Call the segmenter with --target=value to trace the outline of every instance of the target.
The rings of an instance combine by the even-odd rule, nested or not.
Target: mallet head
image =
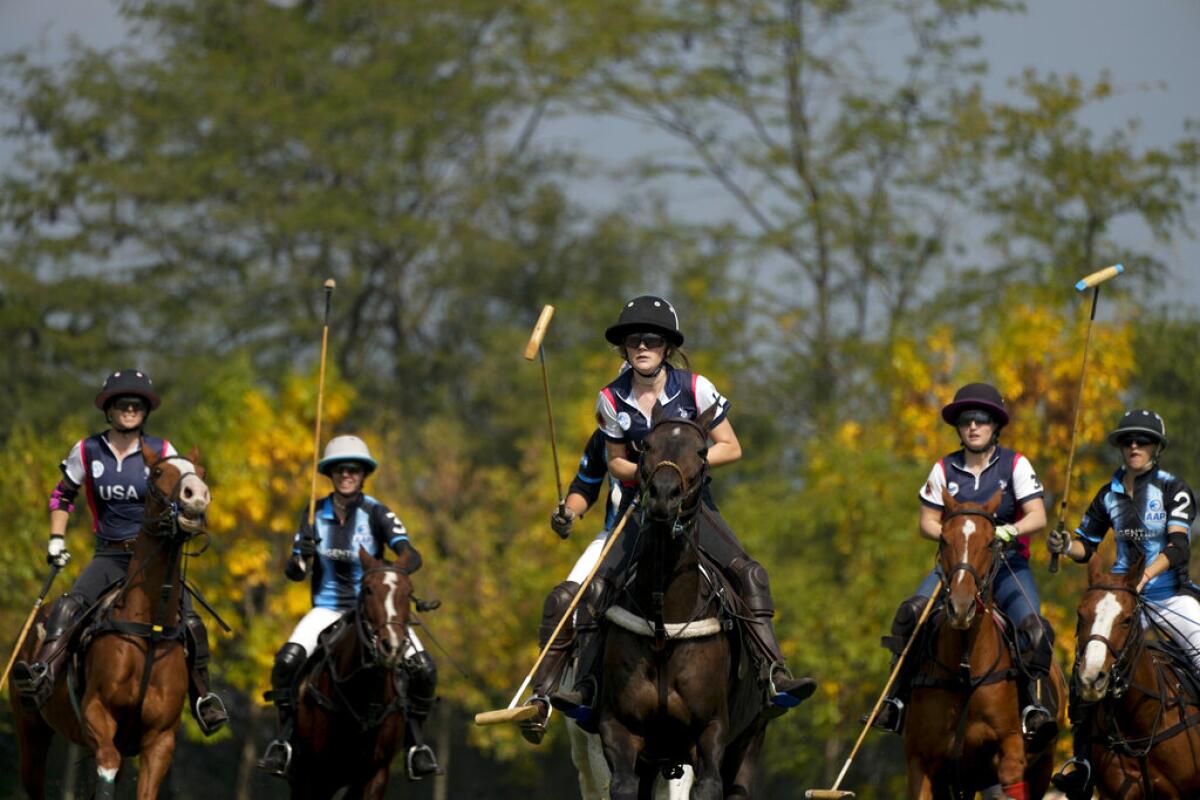
[[[1092,273],[1080,280],[1075,285],[1076,291],[1084,291],[1085,289],[1094,287],[1123,273],[1124,269],[1123,265],[1119,263]]]
[[[808,800],[843,800],[856,797],[854,792],[845,790],[827,789],[812,789],[806,791],[805,796]]]

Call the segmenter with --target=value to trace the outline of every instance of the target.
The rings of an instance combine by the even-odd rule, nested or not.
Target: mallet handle
[[[50,573],[44,582],[41,590],[20,632],[3,673],[0,677],[0,692],[5,688],[12,667],[26,639],[33,622],[46,597],[55,578],[62,568],[53,564]]]
[[[582,582],[574,597],[551,634],[535,662],[506,709],[479,713],[475,715],[474,721],[476,725],[490,725],[514,720],[513,715],[504,713],[515,708],[530,681],[547,654],[557,636],[583,597],[586,589],[603,563],[606,556],[620,536],[636,504],[636,498],[628,507],[607,540],[595,564]]]
[[[524,358],[527,360],[533,360],[541,346],[548,327],[555,310],[555,306],[547,304],[543,308],[524,351]]]
[[[325,295],[324,318],[322,333],[317,405],[314,430],[313,461],[308,519],[309,526],[313,526],[315,522],[315,505],[317,489],[317,468],[319,460],[320,436],[327,351],[328,331],[331,302],[331,295],[336,285],[334,278],[327,278],[323,284]]]
[[[1075,288],[1079,291],[1094,287],[1115,277],[1123,273],[1124,269],[1123,265],[1118,263],[1089,274],[1075,284]]]

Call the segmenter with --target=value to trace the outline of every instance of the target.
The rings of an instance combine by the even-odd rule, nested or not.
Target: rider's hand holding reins
[[[995,538],[1005,543],[1009,543],[1020,535],[1016,525],[1010,523],[997,526],[995,530]]]
[[[60,568],[64,568],[69,561],[71,556],[67,548],[65,538],[60,535],[51,534],[48,542],[46,559],[48,564]]]

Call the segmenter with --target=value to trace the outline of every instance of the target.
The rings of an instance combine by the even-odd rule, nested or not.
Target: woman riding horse
[[[638,475],[638,446],[649,430],[655,405],[660,405],[664,416],[694,420],[714,407],[707,456],[709,466],[721,466],[739,460],[742,450],[727,415],[729,403],[706,377],[672,365],[670,359],[677,354],[687,364],[681,349],[684,340],[674,308],[666,300],[655,296],[640,296],[626,303],[616,323],[606,330],[605,339],[618,348],[629,367],[599,393],[596,416],[606,439],[608,470],[624,486],[620,511],[632,502]],[[766,569],[750,557],[721,518],[706,486],[701,495],[719,526],[701,525],[699,546],[719,564],[739,589],[751,615],[745,622],[755,646],[766,663],[770,702],[781,709],[796,706],[816,689],[813,679],[790,676],[771,621],[774,611]],[[581,603],[576,623],[580,666],[574,691],[554,693],[551,704],[586,727],[594,725],[593,705],[601,650],[597,609],[602,613],[605,598],[630,554],[626,549],[613,547],[589,588],[590,603]],[[593,565],[600,552],[590,549],[585,555]]]
[[[1129,572],[1131,562],[1145,560],[1145,567],[1135,588],[1144,599],[1143,627],[1153,624],[1175,641],[1191,658],[1196,674],[1200,677],[1200,608],[1188,575],[1190,528],[1196,514],[1195,497],[1187,482],[1159,467],[1159,456],[1169,443],[1162,418],[1151,410],[1137,409],[1126,412],[1106,440],[1120,451],[1123,464],[1095,496],[1072,538],[1066,531],[1053,531],[1047,542],[1050,553],[1064,553],[1076,562],[1088,562],[1109,529],[1114,531],[1118,556],[1112,572],[1119,575]],[[1054,778],[1055,785],[1071,799],[1091,797],[1092,768],[1087,759],[1091,728],[1091,705],[1079,702],[1072,692],[1071,720],[1074,734],[1074,756]]]
[[[999,434],[1010,418],[1000,391],[987,383],[971,383],[960,388],[940,413],[944,421],[955,427],[963,447],[936,462],[919,494],[920,504],[919,532],[925,538],[940,542],[944,515],[943,490],[960,502],[984,503],[999,490],[1002,499],[996,513],[996,538],[1007,544],[993,590],[996,604],[1016,627],[1029,678],[1021,715],[1022,729],[1032,750],[1038,750],[1058,734],[1054,715],[1038,700],[1049,695],[1042,691],[1053,661],[1052,638],[1049,625],[1040,615],[1040,599],[1029,568],[1029,537],[1046,526],[1042,487],[1027,457],[998,445]],[[898,658],[924,606],[942,579],[935,568],[919,586],[914,596],[904,601],[895,614],[891,635],[883,643]],[[914,662],[907,660],[890,696],[885,699],[873,725],[888,731],[901,732]]]
[[[62,568],[69,558],[64,534],[79,490],[84,487],[92,516],[96,542],[94,558],[83,570],[69,591],[55,602],[47,622],[45,637],[33,663],[15,662],[12,673],[13,682],[26,700],[40,707],[50,698],[59,669],[66,659],[68,647],[58,645],[82,613],[92,606],[111,584],[125,576],[132,556],[134,542],[142,525],[148,470],[142,451],[143,442],[161,457],[177,455],[169,441],[144,433],[144,425],[150,413],[162,403],[148,375],[134,368],[111,373],[93,403],[104,413],[110,428],[77,442],[60,466],[63,476],[49,498],[50,530],[46,562]],[[203,734],[212,735],[229,720],[221,699],[209,689],[208,663],[209,653],[207,632],[200,617],[193,611],[190,592],[183,592],[183,608],[191,658],[189,681],[190,708]]]
[[[315,511],[316,531],[310,527],[306,515],[294,540],[293,553],[286,566],[286,577],[298,582],[311,572],[313,608],[302,619],[276,655],[271,677],[271,694],[279,715],[278,733],[258,763],[259,768],[279,777],[286,777],[291,756],[289,741],[296,711],[295,687],[303,666],[316,649],[320,633],[354,608],[361,590],[363,571],[358,548],[378,558],[386,545],[398,555],[405,553],[412,573],[422,564],[402,521],[382,503],[363,492],[364,479],[378,467],[365,442],[357,436],[344,435],[329,440],[317,469],[331,480],[334,491],[317,503]],[[407,695],[408,747],[406,762],[411,780],[442,773],[431,747],[424,741],[423,724],[434,704],[437,676],[435,663],[412,628],[408,626],[404,664],[409,676]]]

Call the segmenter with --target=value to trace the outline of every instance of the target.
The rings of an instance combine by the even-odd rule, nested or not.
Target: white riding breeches
[[[585,549],[566,579],[581,584],[599,560],[601,552],[610,534],[609,530],[602,530]]]
[[[315,649],[320,633],[340,618],[345,613],[331,609],[320,607],[314,607],[306,614],[296,626],[288,640],[289,643],[295,643],[304,647],[306,655],[311,655]],[[407,626],[408,637],[404,657],[409,658],[415,653],[423,651],[424,647],[412,626]]]
[[[1178,594],[1163,600],[1148,600],[1144,602],[1145,614],[1143,618],[1143,627],[1147,626],[1153,621],[1156,627],[1168,635],[1190,658],[1197,673],[1200,674],[1200,603],[1193,596],[1186,594]]]

